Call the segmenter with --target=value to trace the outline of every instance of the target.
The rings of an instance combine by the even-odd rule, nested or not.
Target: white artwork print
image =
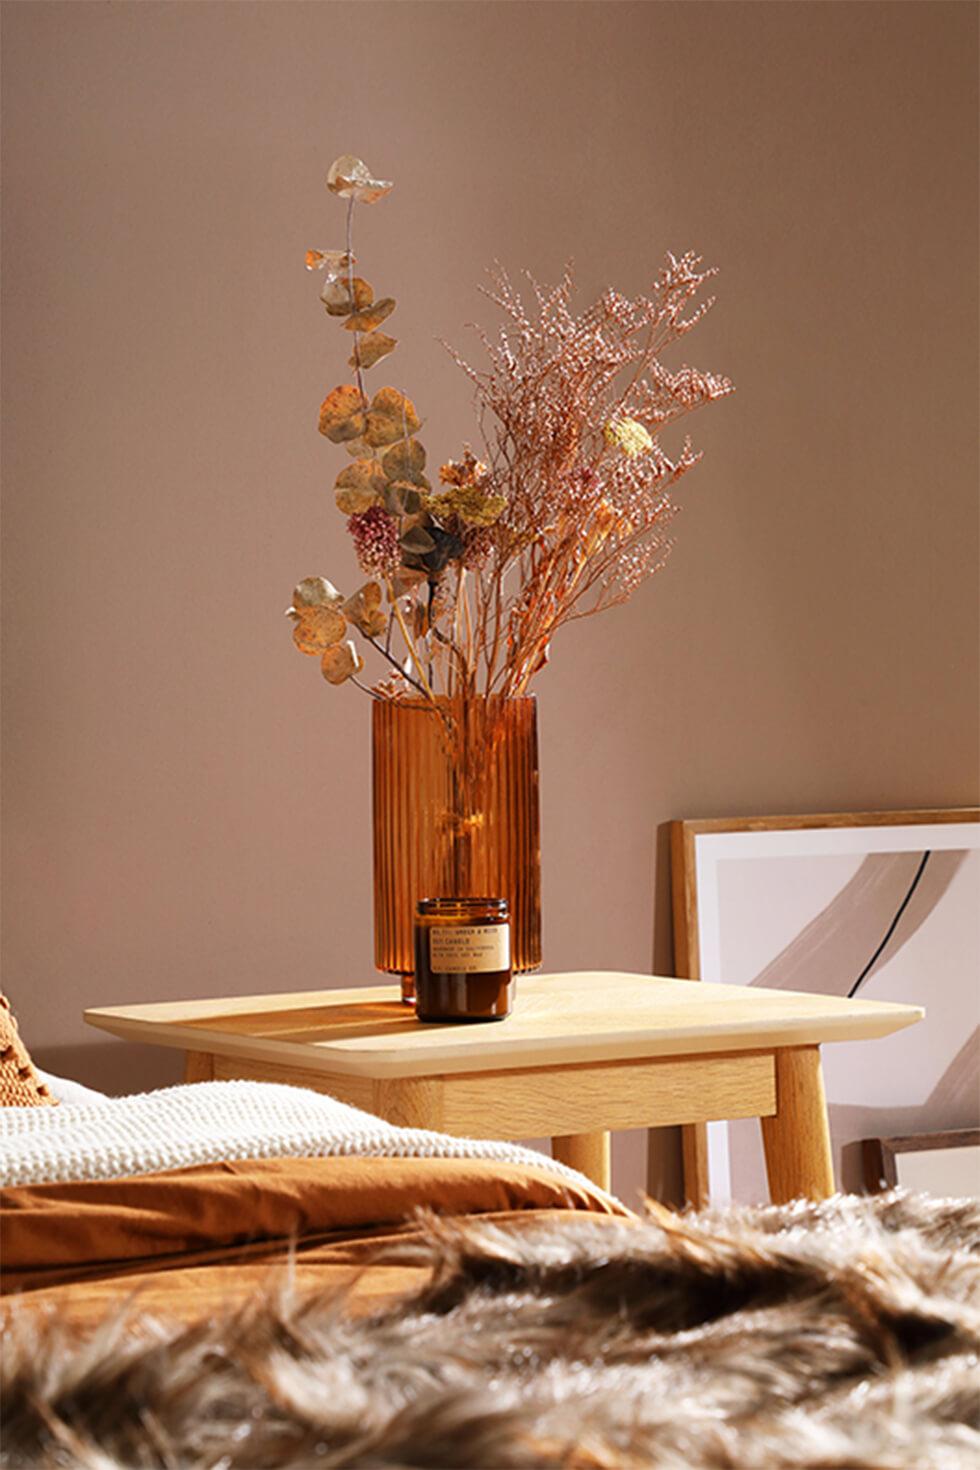
[[[954,823],[695,834],[701,980],[924,1005],[925,1020],[884,1039],[826,1045],[822,1052],[838,1188],[861,1188],[858,1139],[976,1127],[980,1120],[980,1083],[978,1071],[980,992],[980,824]],[[758,1122],[708,1125],[711,1200],[764,1200],[768,1192]]]

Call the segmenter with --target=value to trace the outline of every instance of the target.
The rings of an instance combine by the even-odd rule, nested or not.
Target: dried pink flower
[[[350,516],[347,523],[347,528],[352,538],[360,567],[367,575],[388,576],[394,573],[400,564],[402,556],[397,522],[382,506],[376,505],[363,512]]]

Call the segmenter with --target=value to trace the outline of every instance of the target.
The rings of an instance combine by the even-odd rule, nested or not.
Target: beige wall
[[[650,968],[658,883],[657,966],[670,965],[656,826],[674,816],[968,803],[978,796],[976,353],[976,9],[970,4],[6,4],[4,8],[4,407],[5,675],[4,980],[39,1058],[109,1088],[173,1081],[174,1058],[90,1037],[79,1019],[83,1005],[371,979],[368,709],[356,691],[331,691],[292,649],[282,613],[296,576],[316,571],[350,584],[354,562],[329,494],[336,457],[314,429],[318,400],[341,376],[341,357],[300,260],[306,245],[339,243],[339,211],[322,186],[332,156],[353,149],[399,187],[363,220],[358,249],[370,279],[399,296],[397,377],[427,416],[430,452],[448,455],[472,432],[467,387],[434,340],[470,341],[460,325],[486,312],[474,288],[492,258],[551,277],[571,254],[584,288],[643,289],[664,249],[696,247],[721,266],[716,314],[688,341],[693,361],[731,374],[740,392],[694,424],[707,460],[685,484],[672,565],[627,607],[568,634],[541,684],[547,968]],[[619,1184],[638,1180],[644,1140],[633,1135],[620,1146]]]

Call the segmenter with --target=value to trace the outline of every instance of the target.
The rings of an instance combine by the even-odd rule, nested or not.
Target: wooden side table
[[[186,1051],[186,1080],[243,1078],[305,1085],[404,1126],[428,1128],[463,1136],[511,1140],[550,1135],[555,1156],[609,1189],[611,1130],[760,1117],[772,1199],[824,1198],[835,1190],[819,1049],[823,1043],[884,1036],[922,1018],[918,1007],[607,972],[520,976],[512,1016],[495,1024],[423,1025],[400,1002],[395,985],[87,1010],[88,1023],[131,1041],[157,1043]]]

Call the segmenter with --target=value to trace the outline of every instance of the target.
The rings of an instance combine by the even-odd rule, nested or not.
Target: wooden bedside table
[[[609,1188],[609,1130],[760,1116],[773,1202],[829,1196],[835,1190],[819,1049],[821,1043],[883,1036],[922,1019],[923,1010],[911,1006],[608,972],[518,977],[513,1014],[504,1021],[485,1024],[423,1025],[400,1002],[395,985],[87,1010],[86,1022],[131,1041],[172,1046],[186,1051],[186,1080],[254,1079],[307,1086],[402,1125],[485,1139],[552,1137],[554,1156]]]

